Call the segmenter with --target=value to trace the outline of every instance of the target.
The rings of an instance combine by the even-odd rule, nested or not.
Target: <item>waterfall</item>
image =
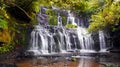
[[[74,36],[73,34],[73,42],[74,40],[75,49],[77,49],[76,38],[75,34]]]
[[[100,48],[100,52],[105,52],[107,48],[105,40],[104,32],[103,31],[99,31],[99,36]]]
[[[58,14],[57,20],[58,26],[62,26],[62,19],[59,13]]]
[[[77,30],[78,37],[80,42],[81,50],[81,52],[94,52],[94,46],[93,48],[94,42],[92,38],[90,33],[89,35],[86,28],[78,27]]]
[[[38,13],[37,17],[38,19],[38,23],[39,21],[38,25],[35,25],[35,27],[31,33],[30,46],[31,47],[27,50],[30,52],[33,52],[35,56],[36,55],[45,54],[60,53],[64,53],[73,51],[77,51],[75,50],[82,52],[96,52],[96,50],[95,45],[96,45],[94,40],[92,36],[92,33],[88,33],[87,28],[84,27],[83,24],[79,18],[76,19],[73,14],[73,13],[69,12],[71,11],[66,11],[67,13],[67,19],[66,23],[68,24],[77,25],[77,28],[64,28],[66,27],[62,25],[62,17],[61,17],[59,12],[58,11],[57,23],[56,21],[57,25],[58,26],[51,26],[45,23],[44,25],[45,20],[47,22],[46,20],[47,16],[45,13],[43,15],[42,12]],[[104,32],[103,31],[99,31],[99,36],[98,36],[100,43],[100,51],[106,51],[107,46],[106,45],[104,34]],[[42,17],[44,19],[39,19]],[[81,25],[83,26],[80,26]]]
[[[32,51],[36,54],[44,53],[48,53],[48,39],[47,38],[49,35],[48,31],[43,28],[43,27],[36,25],[35,29],[32,31],[31,35],[31,39],[30,44],[31,46],[29,51]],[[43,32],[43,30],[44,30],[44,31]],[[41,45],[42,44],[44,45]]]
[[[59,29],[58,32],[59,40],[58,38],[59,43],[58,43],[60,48],[60,52],[63,52],[61,53],[65,52],[65,39],[64,38],[65,36],[63,32],[63,28],[62,27],[60,31]]]
[[[67,23],[68,24],[78,25],[75,23],[75,18],[71,12],[70,10],[66,11],[68,12]]]

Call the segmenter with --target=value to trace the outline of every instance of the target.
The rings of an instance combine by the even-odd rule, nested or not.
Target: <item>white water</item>
[[[35,28],[31,33],[30,48],[28,51],[30,51],[34,52],[35,55],[45,54],[60,53],[65,53],[71,51],[77,51],[75,50],[82,52],[96,52],[95,48],[94,45],[95,47],[94,41],[91,35],[93,34],[90,33],[88,34],[87,28],[86,28],[79,26],[77,28],[73,29],[69,28],[71,29],[66,29],[62,24],[62,18],[59,13],[57,19],[58,20],[57,23],[58,23],[57,26],[51,26],[45,27],[45,25],[43,25],[43,26],[39,24],[35,26]],[[99,31],[99,35],[98,38],[99,36],[100,46],[100,51],[102,51],[106,50],[107,47],[106,46],[105,39],[103,31]],[[67,24],[70,24],[77,25],[75,21],[75,17],[69,12],[71,11],[68,11]],[[79,24],[79,20],[77,23]]]
[[[77,25],[75,22],[75,18],[71,12],[69,11],[68,11],[67,24],[70,24]]]
[[[49,36],[49,34],[47,30],[46,30],[42,27],[38,25],[37,24],[35,28],[32,32],[31,35],[31,39],[30,44],[31,46],[29,51],[32,51],[36,54],[43,53],[47,54],[45,53],[48,53],[48,41],[47,36]],[[41,45],[42,44],[44,45]]]
[[[58,26],[62,26],[62,18],[58,12],[58,15],[57,20]]]
[[[106,52],[106,48],[107,48],[105,40],[104,32],[103,31],[99,31],[99,36],[100,48],[100,52]]]
[[[91,34],[88,34],[87,29],[86,28],[78,27],[77,30],[78,37],[80,42],[81,50],[79,51],[84,52],[89,52],[94,51],[94,47],[92,46],[94,46],[94,42],[91,36]]]

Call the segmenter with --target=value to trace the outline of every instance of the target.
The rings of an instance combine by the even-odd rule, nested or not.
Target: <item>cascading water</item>
[[[43,53],[48,53],[48,37],[52,37],[51,36],[47,30],[46,30],[42,27],[38,25],[36,25],[35,29],[32,31],[31,36],[31,41],[30,42],[31,46],[29,51],[32,51],[36,54],[34,55],[38,54]],[[52,40],[52,39],[51,38],[51,40]],[[44,45],[41,45],[42,44]]]
[[[62,19],[60,15],[59,16],[59,12],[58,15],[57,20],[58,26],[62,26]]]
[[[91,34],[88,34],[87,29],[77,25],[77,23],[75,22],[75,18],[72,13],[70,13],[70,11],[68,11],[68,17],[67,17],[67,22],[69,25],[70,23],[74,25],[77,25],[78,27],[77,27],[77,33],[76,33],[78,36],[77,36],[80,42],[80,44],[79,45],[81,46],[81,51],[84,52],[86,51],[86,52],[90,52],[90,49],[91,51],[94,51],[93,44],[94,44],[94,42],[91,36]],[[75,44],[75,48],[78,48],[76,47],[76,44]],[[78,21],[78,24],[79,24],[79,21]],[[77,43],[75,42],[75,43]]]
[[[81,50],[81,52],[96,52],[93,50],[95,50],[93,46],[94,46],[94,42],[91,36],[91,34],[88,34],[87,29],[86,28],[78,27],[77,30],[78,37],[80,42]]]
[[[103,31],[99,31],[99,36],[100,48],[100,52],[104,52],[108,49],[105,48],[107,48],[105,40],[104,32]]]
[[[75,23],[75,18],[71,12],[70,10],[66,11],[68,12],[67,23],[68,24],[78,25]]]
[[[65,48],[66,46],[66,51],[68,51],[72,49],[71,47],[70,36],[67,30],[66,32],[65,29],[63,29],[64,31],[63,30],[65,44],[66,45]]]
[[[93,46],[95,46],[94,41],[93,37],[92,39],[92,34],[87,32],[87,28],[83,27],[84,26],[79,26],[79,21],[77,22],[75,22],[75,18],[71,12],[69,11],[67,11],[68,15],[67,16],[67,24],[70,24],[77,25],[77,28],[65,28],[62,24],[62,16],[61,18],[60,13],[58,13],[57,22],[58,23],[57,26],[53,26],[47,25],[48,24],[43,25],[45,21],[46,24],[46,18],[42,19],[42,21],[38,20],[39,24],[35,26],[35,30],[34,28],[32,32],[31,31],[30,49],[27,51],[30,51],[34,53],[36,55],[44,54],[59,53],[65,53],[67,52],[76,50],[82,52],[95,52],[96,48]],[[106,49],[106,48],[105,44],[106,46],[104,35],[105,34],[101,31],[99,31],[100,48],[100,51],[102,51]],[[39,20],[39,17],[44,16],[41,14],[42,13],[38,14],[38,18]],[[45,14],[44,14],[45,16],[47,15]],[[77,20],[79,20],[78,17]]]

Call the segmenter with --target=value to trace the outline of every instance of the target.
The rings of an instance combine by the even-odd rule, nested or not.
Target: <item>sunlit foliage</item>
[[[1,15],[0,18],[0,28],[4,29],[8,29],[8,27],[7,23]]]
[[[93,15],[92,14],[92,19],[91,17],[92,21],[89,27],[89,31],[96,31],[102,29],[108,28],[114,31],[115,29],[114,25],[115,26],[118,26],[120,23],[120,2],[116,2],[112,1],[114,2],[109,3],[111,2],[107,2],[107,5],[97,13]]]
[[[66,24],[66,26],[64,27],[69,28],[77,28],[77,25],[70,24]]]

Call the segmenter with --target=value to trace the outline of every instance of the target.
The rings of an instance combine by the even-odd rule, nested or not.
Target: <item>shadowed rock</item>
[[[19,67],[15,64],[11,64],[3,63],[4,64],[0,64],[0,67]]]

